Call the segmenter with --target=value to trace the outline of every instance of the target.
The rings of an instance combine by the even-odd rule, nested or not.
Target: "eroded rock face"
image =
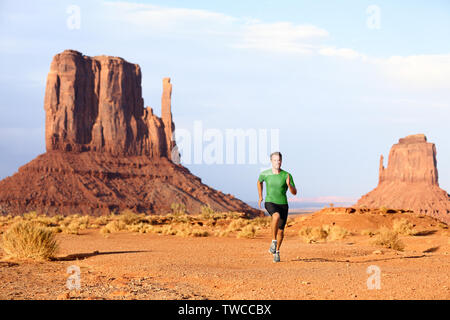
[[[105,56],[87,57],[76,51],[67,50],[53,58],[47,81],[44,106],[46,114],[46,152],[22,167],[15,174],[0,181],[0,214],[22,214],[31,210],[39,213],[68,215],[79,213],[97,215],[130,209],[136,212],[163,214],[170,212],[172,203],[184,205],[187,213],[200,213],[202,206],[209,205],[213,210],[245,212],[251,216],[264,216],[262,211],[255,209],[231,195],[225,194],[202,183],[200,179],[173,159],[179,157],[175,142],[172,138],[175,128],[172,118],[171,107],[172,86],[169,78],[163,78],[162,111],[161,118],[157,117],[149,106],[144,109],[141,89],[141,73],[139,65],[128,63],[123,58]]]
[[[76,51],[67,50],[53,58],[47,80],[44,108],[46,112],[46,150],[76,151],[74,152],[89,151],[105,152],[114,155],[143,155],[170,158],[171,151],[175,144],[171,139],[174,128],[171,113],[171,86],[169,77],[163,80],[162,111],[161,119],[154,115],[151,108],[144,109],[143,104],[141,84],[141,71],[139,66],[128,62],[121,58],[104,56],[91,57],[85,56]]]
[[[370,208],[386,207],[387,208],[412,210],[417,213],[431,215],[443,221],[450,223],[450,199],[448,193],[439,187],[436,156],[436,148],[434,144],[428,142],[424,134],[416,134],[399,139],[399,142],[392,147],[389,154],[388,165],[385,169],[383,162],[383,155],[380,159],[379,176],[379,185],[373,190],[359,199],[357,203],[359,207],[364,206]]]

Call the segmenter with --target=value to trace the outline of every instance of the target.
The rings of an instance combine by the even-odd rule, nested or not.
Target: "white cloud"
[[[253,21],[243,25],[240,40],[231,46],[238,48],[246,48],[278,52],[308,54],[313,53],[316,46],[312,43],[313,40],[324,38],[329,35],[327,31],[312,25],[296,25],[289,22],[263,23],[259,21]]]
[[[317,51],[319,55],[342,58],[351,60],[355,60],[374,65],[384,78],[388,80],[394,85],[414,89],[441,89],[450,88],[450,54],[430,54],[426,55],[394,56],[386,58],[377,58],[365,55],[355,50],[347,48],[342,48],[328,47],[324,46]]]
[[[127,33],[140,33],[147,35],[169,37],[177,36],[181,37],[185,36],[207,42],[210,46],[212,40],[226,47],[278,53],[279,54],[292,54],[300,56],[305,54],[336,58],[365,63],[375,68],[390,85],[412,89],[445,89],[450,88],[450,54],[431,54],[425,55],[393,56],[386,58],[378,58],[364,54],[355,49],[340,47],[324,44],[324,40],[329,40],[329,32],[322,28],[309,24],[296,24],[284,21],[268,23],[249,17],[236,17],[212,11],[196,9],[163,7],[155,5],[138,3],[103,1],[103,18],[108,20],[112,23],[120,24]],[[13,47],[19,45],[10,43],[8,47]],[[2,38],[0,42],[4,42],[9,40]],[[126,29],[131,26],[131,31]]]
[[[323,47],[318,50],[318,54],[325,56],[334,56],[347,59],[362,59],[360,60],[365,61],[367,60],[367,56],[356,51],[352,49],[346,48],[324,47]]]
[[[427,89],[435,89],[450,88],[450,54],[435,54],[433,55],[422,55],[400,56],[392,56],[386,59],[371,59],[370,61],[378,65],[382,73],[394,81],[408,87]]]
[[[221,34],[234,22],[239,19],[220,13],[198,9],[178,8],[164,7],[155,5],[123,2],[102,2],[109,11],[109,15],[114,21],[124,23],[141,28],[142,32],[152,33],[156,32],[161,33],[195,34],[220,32]]]
[[[237,18],[220,13],[205,10],[163,7],[154,5],[122,2],[103,2],[109,13],[110,19],[133,26],[138,26],[144,33],[175,36],[188,34],[200,36],[209,35],[222,37],[224,45],[229,47],[250,49],[283,53],[313,53],[316,48],[314,41],[328,37],[329,32],[316,26],[307,24],[301,25],[285,22],[265,23],[250,17]]]

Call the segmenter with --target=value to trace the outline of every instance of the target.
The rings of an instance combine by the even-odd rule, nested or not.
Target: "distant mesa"
[[[261,217],[263,213],[231,195],[227,195],[204,184],[186,168],[179,164],[179,155],[174,137],[175,126],[172,120],[171,105],[172,85],[169,78],[164,78],[161,105],[161,118],[157,117],[149,106],[144,108],[141,84],[141,71],[139,65],[130,63],[119,57],[101,56],[89,57],[73,50],[66,50],[53,58],[47,80],[44,104],[46,116],[45,130],[46,152],[20,168],[17,173],[0,181],[0,214],[19,214],[30,211],[48,214],[86,214],[97,215],[129,209],[137,212],[158,213],[170,213],[172,203],[183,204],[187,213],[199,213],[204,204],[218,211],[238,211]]]
[[[411,210],[416,213],[429,215],[445,222],[450,223],[450,198],[447,192],[439,187],[435,144],[428,142],[425,134],[415,134],[399,139],[398,143],[393,145],[389,154],[388,165],[385,169],[383,162],[383,157],[381,154],[379,169],[379,182],[376,188],[359,199],[356,206],[360,207],[375,208],[386,207],[386,208]]]

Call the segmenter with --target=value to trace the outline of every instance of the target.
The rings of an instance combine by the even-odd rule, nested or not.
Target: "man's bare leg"
[[[273,213],[272,218],[271,229],[272,227],[272,240],[277,240],[278,225],[279,223],[280,218],[280,214],[278,212],[274,212],[276,213]]]
[[[279,251],[281,246],[281,244],[284,238],[284,230],[282,229],[277,230],[279,231],[277,237],[277,245],[276,250]]]

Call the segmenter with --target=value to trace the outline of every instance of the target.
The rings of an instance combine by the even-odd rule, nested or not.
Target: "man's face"
[[[272,168],[276,169],[280,169],[282,161],[283,160],[281,160],[279,155],[273,155],[271,158]]]

